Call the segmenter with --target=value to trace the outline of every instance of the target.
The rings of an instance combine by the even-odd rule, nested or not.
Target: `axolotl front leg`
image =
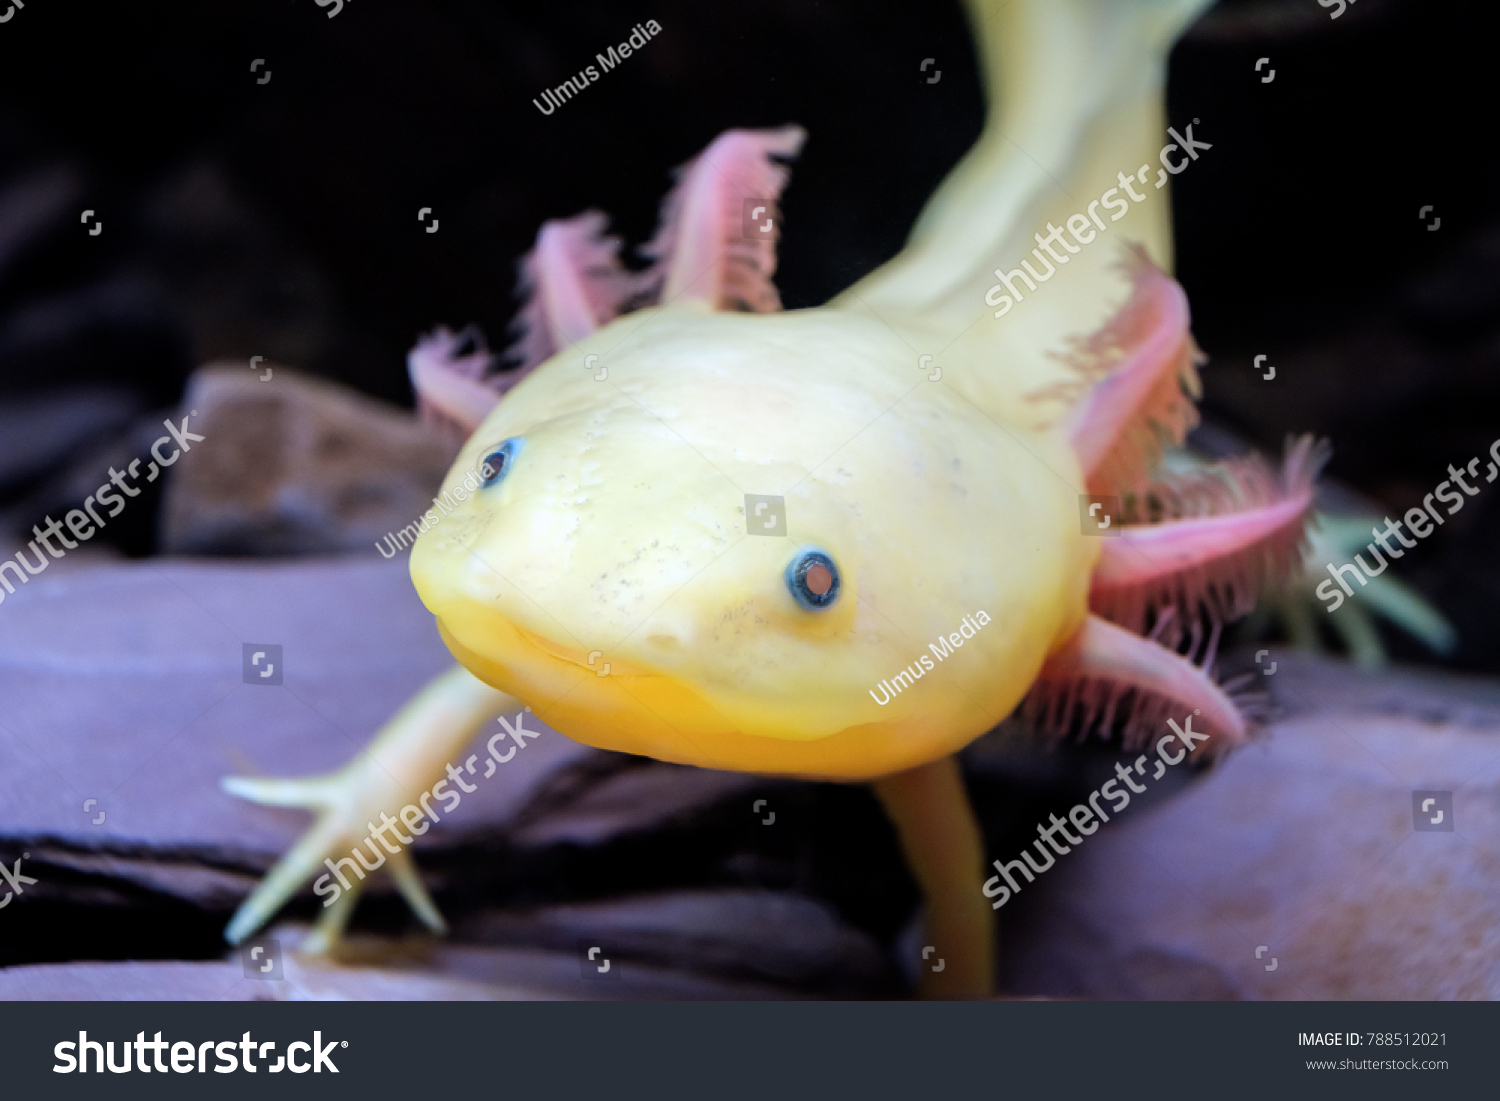
[[[227,941],[236,945],[269,921],[309,878],[330,864],[343,869],[349,885],[329,900],[312,934],[300,946],[304,952],[335,950],[364,886],[366,874],[386,865],[406,901],[429,928],[445,933],[446,925],[418,876],[410,854],[396,828],[381,831],[399,850],[393,853],[373,839],[396,810],[419,805],[478,732],[497,715],[522,708],[519,700],[480,682],[460,665],[434,678],[381,729],[369,746],[346,766],[326,776],[291,779],[226,778],[222,784],[227,792],[266,805],[314,810],[318,819],[238,909],[224,932]],[[875,781],[873,788],[897,829],[901,846],[927,901],[926,936],[937,954],[925,962],[918,985],[924,997],[984,997],[991,991],[995,951],[993,917],[982,893],[984,849],[955,758],[947,758]],[[426,828],[405,823],[412,835]]]
[[[325,908],[313,933],[301,946],[304,951],[325,952],[337,945],[365,883],[365,875],[385,864],[408,903],[426,925],[441,934],[447,927],[421,882],[403,837],[427,832],[428,822],[386,824],[406,806],[425,806],[422,801],[480,729],[498,715],[522,707],[516,699],[479,681],[460,665],[434,678],[380,730],[371,744],[344,767],[325,776],[294,779],[225,778],[225,791],[265,805],[299,807],[317,812],[317,820],[235,913],[224,934],[235,945],[270,920],[307,879],[331,863],[343,878],[337,885],[330,874],[317,892],[325,897]],[[389,839],[396,851],[376,840],[377,836]]]

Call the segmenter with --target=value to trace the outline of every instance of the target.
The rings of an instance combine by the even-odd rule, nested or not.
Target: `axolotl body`
[[[528,260],[521,370],[486,379],[487,357],[442,330],[412,353],[412,376],[425,409],[468,432],[448,482],[482,469],[483,486],[416,541],[409,569],[459,668],[433,682],[344,771],[314,780],[226,781],[231,790],[268,803],[315,807],[322,817],[234,918],[229,939],[246,936],[329,856],[347,852],[392,799],[426,787],[491,714],[524,703],[556,730],[588,744],[708,768],[875,784],[927,899],[928,935],[949,964],[924,980],[927,994],[984,995],[992,986],[994,938],[982,846],[953,755],[1018,708],[1051,731],[1094,729],[1137,745],[1169,715],[1194,715],[1215,751],[1244,739],[1250,721],[1210,672],[1219,624],[1247,610],[1258,583],[1293,562],[1310,504],[1317,450],[1297,443],[1280,477],[1256,460],[1215,468],[1187,483],[1156,478],[1156,459],[1191,426],[1198,381],[1185,297],[1169,276],[1167,191],[1147,183],[1162,140],[1162,58],[1200,0],[971,2],[992,109],[981,139],[929,203],[904,252],[822,308],[781,312],[773,283],[775,232],[744,231],[745,199],[773,211],[801,130],[729,131],[680,172],[643,274],[625,271],[597,213],[545,225]],[[397,884],[429,925],[443,924],[404,848],[390,858]],[[358,891],[330,906],[310,943],[325,948],[340,934]],[[997,311],[996,276],[1015,291]],[[1108,191],[1106,206],[1076,202]]]

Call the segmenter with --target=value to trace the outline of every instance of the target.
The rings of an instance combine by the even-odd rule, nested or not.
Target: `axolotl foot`
[[[319,873],[313,889],[323,900],[324,909],[312,933],[300,947],[305,952],[329,952],[337,946],[370,873],[387,869],[412,910],[434,933],[446,932],[445,922],[420,879],[401,827],[423,834],[403,813],[399,822],[388,812],[409,806],[443,776],[445,766],[497,713],[521,706],[513,698],[481,683],[460,666],[433,679],[388,722],[364,751],[341,770],[322,776],[293,779],[224,778],[222,785],[228,793],[268,806],[305,808],[317,814],[315,822],[236,911],[223,936],[236,945],[269,921],[312,875]]]
[[[390,779],[369,768],[361,758],[349,766],[326,776],[292,779],[257,779],[230,777],[221,782],[227,792],[264,805],[305,808],[318,814],[315,822],[238,909],[225,931],[225,939],[235,945],[270,920],[314,873],[333,863],[343,880],[337,886],[330,880],[324,911],[300,950],[325,953],[336,947],[364,886],[366,874],[385,866],[414,912],[433,932],[445,933],[446,924],[419,878],[409,850],[398,845],[392,853],[374,839],[380,817],[398,796]]]

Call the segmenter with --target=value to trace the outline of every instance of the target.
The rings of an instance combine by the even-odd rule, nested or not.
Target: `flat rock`
[[[1019,895],[1029,904],[1003,925],[1012,992],[1113,998],[1360,999],[1494,999],[1500,995],[1500,691],[1492,681],[1403,670],[1366,675],[1333,661],[1277,652],[1277,673],[1266,679],[1284,716],[1265,736],[1192,782],[1178,796],[1103,826]],[[1413,792],[1448,792],[1423,815]],[[1442,808],[1452,832],[1418,830]]]
[[[539,800],[509,834],[516,843],[532,847],[564,843],[591,845],[625,833],[650,829],[697,809],[758,788],[765,782],[751,774],[716,771],[654,761],[626,769],[612,768],[606,773],[584,778],[570,798]]]
[[[455,930],[455,937],[492,943],[520,943],[565,949],[597,944],[626,973],[637,964],[675,967],[684,971],[751,978],[832,992],[895,989],[893,968],[882,947],[870,936],[844,923],[825,903],[787,892],[724,890],[671,892],[526,911],[502,911],[473,916]]]
[[[88,853],[108,853],[119,868],[131,859],[205,853],[260,868],[285,850],[310,821],[306,812],[259,807],[223,793],[218,782],[227,775],[303,776],[329,771],[344,764],[417,689],[453,663],[408,578],[404,562],[372,558],[282,564],[227,564],[158,560],[45,571],[0,604],[0,761],[0,839],[50,842]],[[536,723],[544,734],[462,802],[462,813],[438,824],[428,836],[501,827],[513,819],[538,785],[565,763],[593,752]],[[282,647],[282,685],[248,684],[243,674],[245,645]]]
[[[267,934],[278,943],[275,978],[250,977],[260,968],[236,952],[226,961],[172,961],[46,964],[0,969],[0,1001],[104,1000],[283,1001],[378,1000],[411,1001],[571,1000],[755,1000],[797,998],[799,993],[768,984],[715,978],[642,963],[612,961],[608,974],[592,980],[598,965],[582,966],[580,953],[448,944],[357,935],[349,938],[340,961],[300,954],[294,947],[307,928],[285,924]]]

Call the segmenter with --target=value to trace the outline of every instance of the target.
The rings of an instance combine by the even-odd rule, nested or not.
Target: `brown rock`
[[[452,458],[451,446],[419,423],[415,415],[347,388],[262,361],[253,371],[248,365],[216,365],[203,368],[192,377],[182,408],[195,411],[191,427],[207,439],[177,462],[167,488],[161,530],[163,552],[173,554],[288,555],[346,552],[374,555],[385,536],[415,522],[428,509]]]

